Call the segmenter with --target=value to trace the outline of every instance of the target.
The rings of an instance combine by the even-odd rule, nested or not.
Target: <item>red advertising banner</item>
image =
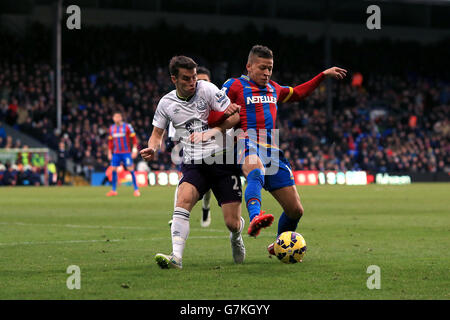
[[[293,174],[294,174],[295,184],[298,185],[317,185],[318,183],[318,175],[319,171],[294,171]]]

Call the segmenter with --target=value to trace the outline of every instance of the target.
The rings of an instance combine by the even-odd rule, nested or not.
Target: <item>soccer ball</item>
[[[306,252],[306,243],[302,235],[298,233],[290,231],[286,231],[279,235],[276,240],[274,247],[275,254],[279,260],[280,260],[284,263],[295,263],[300,262],[303,258]]]

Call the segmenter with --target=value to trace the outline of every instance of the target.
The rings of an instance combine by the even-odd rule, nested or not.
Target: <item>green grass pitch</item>
[[[174,187],[143,187],[141,198],[133,198],[131,187],[120,187],[118,197],[106,198],[107,187],[0,188],[0,299],[244,299],[444,299],[450,299],[450,184],[415,184],[405,186],[319,186],[298,188],[305,208],[305,214],[300,223],[298,231],[304,236],[308,248],[303,264],[287,265],[268,257],[266,247],[275,237],[280,208],[268,192],[263,194],[263,209],[275,215],[275,222],[270,228],[264,229],[257,239],[244,236],[247,253],[246,262],[236,266],[232,260],[229,235],[214,198],[212,202],[212,225],[208,228],[200,228],[200,201],[191,213],[191,229],[183,261],[183,270],[162,270],[154,263],[154,255],[159,252],[170,253],[171,243],[168,223],[172,209]],[[68,290],[66,283],[68,276],[67,267],[74,264],[80,267],[81,289]],[[369,290],[366,285],[369,265],[380,266],[381,289]],[[242,210],[248,228],[248,215],[244,206]]]

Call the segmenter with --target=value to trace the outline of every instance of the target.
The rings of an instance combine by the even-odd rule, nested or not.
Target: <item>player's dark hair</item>
[[[249,62],[250,61],[252,56],[256,56],[262,58],[273,59],[273,52],[268,47],[261,45],[254,45],[250,51],[248,58]]]
[[[123,117],[123,114],[121,110],[113,110],[113,111],[112,115],[119,114]]]
[[[169,69],[170,75],[177,77],[178,75],[179,69],[182,68],[190,70],[191,70],[198,67],[197,63],[192,59],[188,57],[184,56],[175,56],[171,58],[169,65]]]
[[[211,73],[206,67],[200,66],[197,69],[197,74],[203,74],[207,75],[210,80],[211,78]]]

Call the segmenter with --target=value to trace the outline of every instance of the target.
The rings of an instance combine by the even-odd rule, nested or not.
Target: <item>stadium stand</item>
[[[63,69],[63,121],[62,132],[55,132],[55,110],[52,87],[52,70],[46,49],[49,45],[49,38],[40,36],[51,32],[40,25],[32,25],[23,39],[18,39],[2,30],[0,37],[9,50],[3,50],[0,65],[0,120],[36,138],[53,150],[63,143],[73,164],[73,172],[89,178],[93,171],[105,171],[107,167],[107,131],[113,109],[121,109],[134,127],[141,147],[145,145],[152,130],[151,120],[160,97],[172,88],[166,66],[171,56],[180,53],[193,56],[199,64],[207,66],[212,70],[214,82],[219,86],[230,76],[238,76],[243,72],[249,47],[241,47],[241,43],[263,43],[275,49],[275,71],[272,78],[283,85],[300,84],[324,69],[320,43],[290,36],[284,36],[271,29],[241,33],[237,38],[230,32],[223,34],[216,31],[197,32],[162,25],[150,28],[90,27],[81,30],[86,41],[80,44],[71,40],[71,34],[66,32],[63,37],[64,64]],[[345,81],[333,84],[333,111],[327,112],[325,86],[321,85],[310,97],[300,103],[280,105],[278,113],[281,146],[295,170],[365,170],[371,172],[450,172],[450,95],[448,59],[448,42],[426,46],[407,42],[394,43],[389,40],[366,41],[358,43],[348,40],[334,43],[334,64],[347,68],[351,73]],[[157,158],[149,165],[152,170],[176,168],[170,159],[170,155],[164,145]],[[10,138],[2,136],[0,131],[0,148],[13,144]],[[185,34],[175,44],[159,45],[181,33]],[[377,47],[383,47],[388,53],[378,52]],[[211,50],[201,50],[206,43]],[[4,166],[4,175],[11,169]],[[410,59],[404,58],[406,52]]]

